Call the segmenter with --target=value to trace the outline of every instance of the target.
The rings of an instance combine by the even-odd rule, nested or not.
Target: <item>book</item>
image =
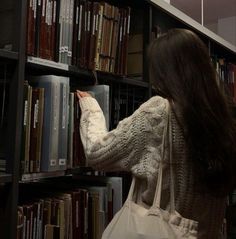
[[[42,88],[33,88],[32,91],[31,119],[30,136],[29,160],[30,164],[29,165],[29,172],[39,172],[40,170],[41,155],[42,137],[43,114],[44,104],[44,89]]]
[[[68,113],[69,103],[69,93],[70,89],[69,83],[69,79],[65,77],[60,77],[60,104],[59,123],[59,128],[58,157],[59,170],[65,170],[67,167],[67,159],[68,139],[68,120],[69,120],[68,116],[69,112]]]
[[[31,113],[32,93],[32,88],[28,83],[26,80],[24,83],[24,101],[23,120],[23,126],[22,141],[22,145],[21,168],[21,172],[24,173],[28,173],[29,171],[29,159],[30,139],[30,133],[31,117]]]
[[[65,77],[61,77],[52,75],[44,75],[42,76],[36,76],[30,78],[30,82],[33,86],[38,87],[44,88],[45,96],[45,102],[43,123],[42,150],[41,171],[56,171],[61,169],[65,169],[67,162],[67,136],[68,118],[67,114],[68,110],[68,104],[69,92],[68,90],[69,78]],[[60,143],[64,143],[63,147],[61,147]],[[61,94],[61,90],[64,95],[63,97]],[[64,82],[68,81],[68,83]]]

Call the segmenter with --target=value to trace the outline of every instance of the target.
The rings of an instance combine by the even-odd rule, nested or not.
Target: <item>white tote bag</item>
[[[134,191],[136,180],[134,176],[133,178],[129,193],[126,201],[121,209],[114,217],[103,233],[102,239],[177,239],[184,238],[193,239],[197,238],[197,230],[198,222],[184,218],[175,210],[174,195],[174,189],[172,161],[172,141],[171,130],[168,130],[171,124],[170,115],[170,109],[169,111],[168,122],[164,131],[162,147],[162,159],[164,159],[164,144],[169,143],[170,153],[170,210],[164,210],[160,208],[162,180],[162,163],[160,163],[157,183],[155,195],[152,206],[148,209],[147,209],[133,201]],[[169,141],[166,140],[167,132],[169,132]]]

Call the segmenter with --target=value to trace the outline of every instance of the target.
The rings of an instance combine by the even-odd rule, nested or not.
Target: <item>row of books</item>
[[[127,73],[127,50],[130,22],[130,7],[120,8],[104,2],[95,2],[84,0],[28,0],[28,7],[27,43],[27,54],[38,57],[63,63],[93,70],[99,70],[124,75]]]
[[[236,103],[236,65],[232,63],[228,62],[225,59],[221,58],[216,57],[218,56],[213,56],[212,59],[212,61],[216,70],[217,78],[217,82],[219,86],[225,93],[227,95],[232,99],[233,103]]]
[[[66,191],[50,192],[46,191],[40,192],[39,198],[33,199],[29,202],[25,202],[18,207],[17,239],[86,239],[100,239],[104,230],[114,215],[122,206],[122,179],[117,177],[105,178],[105,184],[102,186],[92,186],[86,185]]]
[[[86,161],[83,153],[83,149],[80,138],[79,126],[80,120],[80,109],[77,97],[72,91],[70,94],[69,78],[50,75],[30,77],[29,82],[25,82],[24,89],[24,102],[22,150],[22,173],[28,173],[43,172],[63,170],[80,166],[86,166]],[[103,85],[98,85],[85,88],[82,90],[90,91],[98,101],[105,114],[107,125],[109,128],[109,86]]]

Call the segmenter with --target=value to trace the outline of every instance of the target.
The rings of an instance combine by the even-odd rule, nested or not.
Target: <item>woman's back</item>
[[[213,196],[208,192],[204,192],[201,183],[197,183],[200,181],[196,180],[198,176],[194,167],[193,160],[189,157],[188,152],[184,138],[183,130],[179,124],[174,113],[172,113],[172,119],[171,117],[172,127],[173,161],[174,165],[175,178],[176,202],[176,206],[177,210],[183,217],[190,218],[199,222],[199,226],[198,237],[200,239],[207,238],[212,239],[216,239],[221,238],[220,233],[222,226],[224,215],[225,215],[226,197],[219,197]]]

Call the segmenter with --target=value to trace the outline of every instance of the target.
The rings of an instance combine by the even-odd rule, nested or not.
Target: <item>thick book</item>
[[[67,150],[67,134],[68,120],[67,114],[68,108],[68,99],[69,95],[68,86],[65,80],[68,80],[69,85],[69,78],[56,76],[52,75],[44,75],[30,78],[30,83],[34,86],[40,87],[44,88],[45,92],[45,101],[43,125],[42,150],[41,171],[55,171],[66,168]],[[65,95],[61,95],[61,90],[62,92]],[[58,145],[64,143],[63,145]]]

